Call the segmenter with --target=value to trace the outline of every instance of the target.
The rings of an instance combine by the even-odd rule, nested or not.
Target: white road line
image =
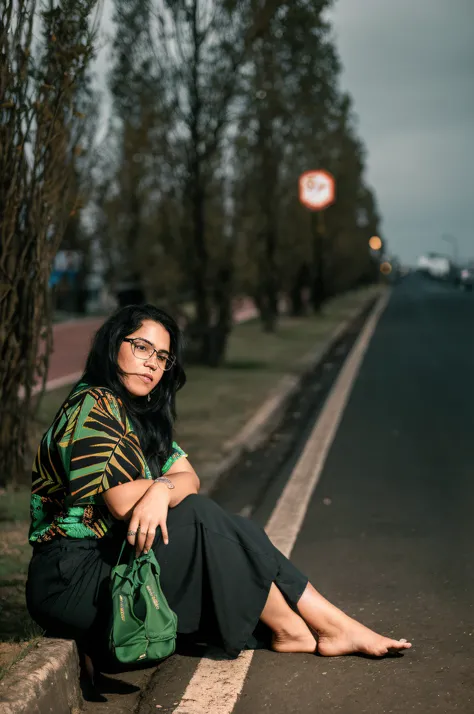
[[[378,322],[388,302],[389,295],[385,294],[378,302],[345,363],[316,423],[301,456],[296,465],[289,480],[278,501],[266,526],[266,531],[272,541],[285,556],[289,557],[303,522],[312,495],[318,481],[363,359]],[[225,660],[201,659],[174,714],[231,714],[244,684],[254,651],[245,651],[235,660]]]

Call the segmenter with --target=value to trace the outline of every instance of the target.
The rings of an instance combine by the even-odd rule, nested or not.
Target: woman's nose
[[[155,371],[158,367],[158,358],[156,354],[155,353],[145,360],[145,365],[149,366],[150,367]]]

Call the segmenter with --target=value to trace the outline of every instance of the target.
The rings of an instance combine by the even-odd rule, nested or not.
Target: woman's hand
[[[157,483],[152,485],[134,507],[128,528],[127,539],[130,544],[136,547],[136,553],[137,557],[143,552],[147,553],[150,549],[153,543],[155,537],[157,526],[161,528],[163,538],[165,545],[169,542],[167,526],[167,517],[170,499],[170,491],[166,485],[167,484]]]

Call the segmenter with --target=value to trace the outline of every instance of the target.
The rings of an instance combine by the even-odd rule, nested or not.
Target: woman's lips
[[[153,381],[152,377],[149,377],[145,375],[138,375],[142,380],[145,384],[149,385],[153,383]]]

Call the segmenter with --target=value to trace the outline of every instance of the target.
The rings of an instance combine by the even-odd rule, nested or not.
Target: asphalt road
[[[254,713],[270,708],[276,714],[295,712],[340,712],[344,714],[474,712],[474,478],[474,297],[449,287],[412,277],[397,287],[373,337],[291,558],[327,597],[371,628],[413,641],[414,649],[400,658],[375,661],[358,657],[326,659],[303,656],[282,657],[266,652],[257,652],[235,714]]]
[[[266,651],[257,651],[233,714],[315,712],[348,714],[474,712],[474,517],[474,296],[413,276],[396,286],[370,344],[290,558],[328,598],[365,624],[390,636],[411,639],[414,648],[402,657],[374,660],[356,656],[330,659],[309,655],[282,655]],[[290,432],[290,422],[283,423],[278,441],[295,444],[270,480],[262,465],[265,453],[255,455],[255,479],[247,478],[239,484],[237,474],[215,497],[227,507],[240,511],[244,502],[255,520],[265,523],[305,438],[304,424]],[[158,669],[141,701],[140,714],[173,711],[197,665],[197,656],[177,655]],[[325,381],[338,367],[336,359],[314,378],[314,410],[306,420],[316,419]],[[271,446],[266,449],[267,464],[272,464]],[[240,494],[233,506],[231,492]],[[194,714],[202,714],[197,701]],[[262,489],[254,487],[260,477]]]
[[[329,660],[305,657],[278,659],[277,654],[258,652],[235,713],[258,712],[270,706],[275,713],[312,711],[351,714],[383,712],[474,712],[474,554],[474,444],[473,433],[474,379],[474,296],[413,277],[398,286],[376,330],[291,558],[327,597],[368,625],[389,635],[411,639],[415,648],[401,658],[373,661],[358,657]]]

